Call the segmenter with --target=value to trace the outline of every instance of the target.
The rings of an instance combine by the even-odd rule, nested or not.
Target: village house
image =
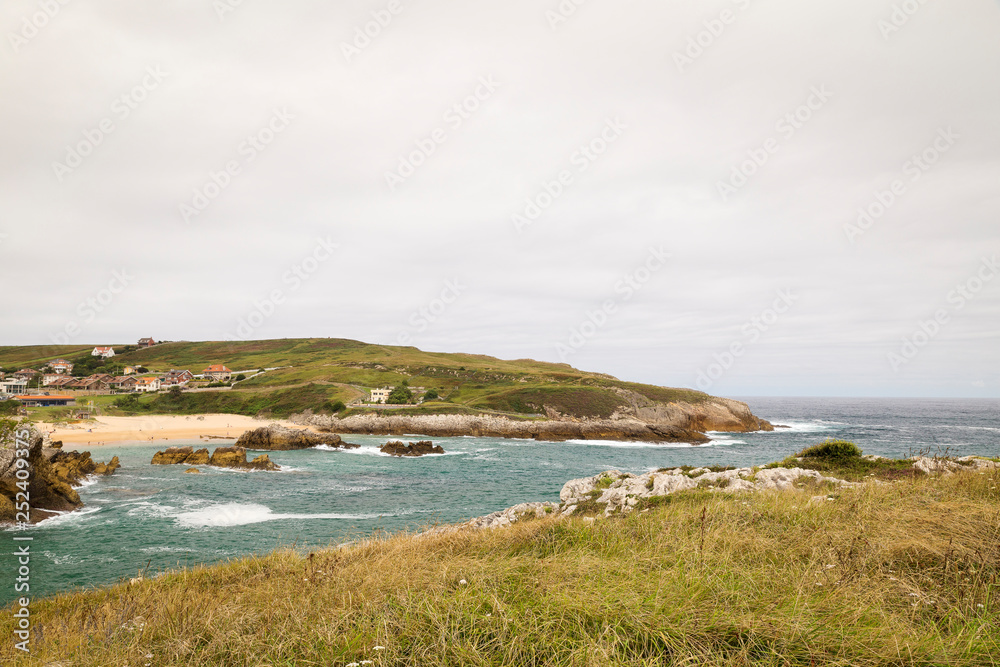
[[[84,378],[79,378],[62,386],[65,389],[71,389],[80,391],[101,392],[108,389],[107,382],[99,377],[92,376]],[[102,377],[110,378],[110,376],[104,376]]]
[[[114,353],[113,347],[95,347],[90,355],[95,356],[99,356],[106,359],[115,356],[115,351]]]
[[[15,378],[22,379],[30,381],[36,376],[40,375],[39,371],[31,369],[22,369],[11,374]]]
[[[61,375],[47,384],[48,387],[53,388],[64,388],[68,385],[77,381],[77,378],[71,376],[65,375]]]
[[[44,387],[50,386],[52,383],[58,381],[66,376],[59,374],[43,374],[41,384]]]
[[[143,348],[155,346],[156,344],[153,338],[141,338],[138,342],[138,347]]]
[[[50,407],[54,406],[63,407],[72,404],[75,400],[73,396],[53,395],[26,395],[17,397],[24,407]]]
[[[150,376],[140,378],[136,381],[135,388],[136,391],[147,392],[153,392],[161,390],[161,382],[159,378]]]
[[[69,375],[72,371],[75,364],[63,359],[57,359],[48,363],[48,366],[54,373],[62,375],[64,374]]]
[[[385,403],[394,388],[395,387],[389,387],[387,388],[372,389],[371,393],[370,403]]]
[[[108,383],[108,387],[112,393],[122,393],[134,391],[139,378],[128,376],[119,376],[111,379]]]
[[[195,377],[189,370],[176,370],[172,369],[162,376],[162,385],[166,386],[171,385],[185,385]]]
[[[136,367],[132,366],[125,366],[124,370],[123,368],[123,373],[126,375],[133,375],[138,373],[138,371]]]
[[[21,395],[27,393],[27,380],[15,377],[0,381],[0,394],[13,395]]]
[[[218,382],[222,382],[229,381],[232,376],[232,371],[223,365],[212,365],[204,370],[203,374],[206,379],[211,379]]]

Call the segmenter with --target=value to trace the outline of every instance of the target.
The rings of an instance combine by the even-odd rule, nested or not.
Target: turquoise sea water
[[[51,519],[21,534],[33,536],[30,583],[32,597],[82,587],[113,583],[148,566],[150,573],[186,565],[215,562],[292,545],[298,549],[342,543],[378,531],[414,530],[436,522],[456,522],[528,501],[556,500],[564,482],[613,468],[637,474],[667,466],[720,464],[746,466],[779,460],[805,446],[832,437],[854,440],[867,452],[900,458],[928,448],[934,453],[1000,455],[1000,400],[850,399],[745,399],[756,415],[792,427],[771,433],[713,434],[712,444],[698,446],[584,441],[559,443],[465,437],[436,439],[447,454],[400,460],[380,454],[377,449],[390,437],[347,436],[362,449],[347,451],[321,449],[268,453],[284,470],[278,473],[238,472],[199,466],[204,475],[184,474],[188,466],[152,466],[151,456],[165,445],[136,444],[94,448],[94,459],[105,461],[118,454],[123,465],[112,477],[96,479],[79,490],[85,509]],[[0,604],[13,600],[16,566],[12,553],[14,531],[7,530],[0,572]],[[177,443],[214,448],[228,441]]]

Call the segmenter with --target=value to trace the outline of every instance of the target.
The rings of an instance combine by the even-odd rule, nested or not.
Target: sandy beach
[[[215,438],[237,438],[246,431],[262,427],[274,422],[294,428],[305,428],[285,420],[260,420],[247,416],[227,414],[208,414],[204,415],[160,415],[125,417],[100,416],[93,419],[59,427],[51,423],[40,422],[36,425],[42,430],[51,434],[52,440],[60,440],[65,443],[92,446],[132,441],[197,440],[204,436]]]

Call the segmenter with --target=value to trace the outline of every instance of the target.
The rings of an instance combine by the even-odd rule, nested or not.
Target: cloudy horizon
[[[555,0],[455,6],[431,0],[355,0],[337,6],[310,0],[268,6],[237,0],[142,6],[122,1],[14,0],[1,9],[0,259],[4,268],[0,345],[135,343],[136,339],[201,340],[330,337],[438,351],[545,360],[659,385],[695,387],[720,395],[1000,397],[1000,89],[1000,4],[995,0],[841,2],[818,5],[748,0],[670,3]]]

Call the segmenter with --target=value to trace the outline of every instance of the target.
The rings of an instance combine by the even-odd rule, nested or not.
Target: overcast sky
[[[0,267],[0,344],[125,344],[144,336],[176,341],[317,336],[554,361],[627,379],[733,395],[1000,396],[1000,4],[997,0],[675,1],[632,0],[453,2],[434,0],[262,1],[7,0],[0,11]]]

